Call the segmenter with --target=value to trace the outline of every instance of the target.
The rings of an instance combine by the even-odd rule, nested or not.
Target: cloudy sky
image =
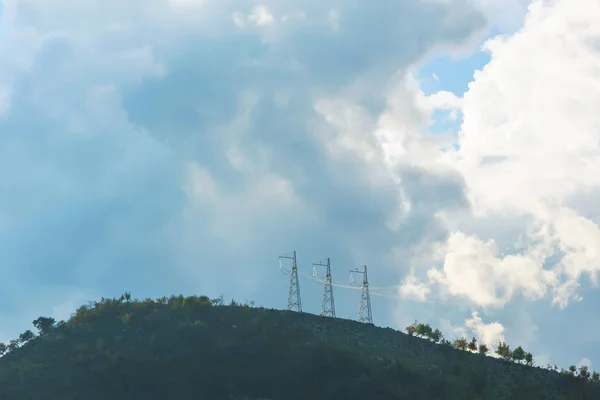
[[[600,363],[597,275],[600,265],[600,113],[600,2],[596,0],[348,0],[131,0],[125,3],[119,0],[0,0],[0,271],[0,339],[13,338],[41,314],[66,319],[78,305],[103,296],[117,296],[129,289],[136,298],[198,293],[254,301],[266,307],[286,308],[288,279],[279,269],[277,256],[296,249],[301,274],[311,276],[311,264],[330,256],[335,283],[349,285],[349,269],[369,265],[375,324],[401,329],[416,319],[440,328],[449,337],[467,333],[494,345],[500,338],[531,351],[540,364]],[[336,286],[337,314],[346,318],[356,318],[359,292]],[[319,313],[322,286],[303,276],[301,286],[305,311]]]

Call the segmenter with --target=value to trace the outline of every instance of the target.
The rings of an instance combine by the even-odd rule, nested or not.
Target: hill
[[[41,331],[37,337],[29,330],[9,345],[12,350],[0,358],[0,400],[210,399],[271,399],[275,400],[326,399],[445,399],[457,400],[496,399],[599,399],[600,385],[587,379],[459,350],[400,332],[347,320],[320,317],[310,314],[271,310],[232,303],[227,306],[203,296],[173,296],[161,299],[131,300],[127,293],[119,299],[105,299],[80,307],[68,321],[55,324],[51,318],[40,317],[33,324]]]

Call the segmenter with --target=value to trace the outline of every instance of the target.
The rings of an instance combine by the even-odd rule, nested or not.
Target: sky
[[[349,285],[349,270],[368,264],[375,324],[401,329],[418,319],[442,330],[447,337],[474,336],[493,346],[501,339],[532,352],[539,365],[600,364],[597,274],[600,269],[600,215],[596,210],[600,193],[600,19],[599,0],[395,0],[365,1],[219,0],[78,0],[0,0],[0,273],[0,340],[8,340],[29,327],[40,314],[65,320],[80,304],[129,291],[138,299],[180,293],[250,300],[268,308],[286,308],[288,278],[279,270],[278,256],[297,250],[304,311],[319,314],[323,287],[311,278],[311,264],[330,257],[335,284]],[[359,292],[339,286],[334,288],[338,317],[357,318]]]

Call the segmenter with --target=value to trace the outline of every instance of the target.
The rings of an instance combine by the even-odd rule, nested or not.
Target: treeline
[[[0,342],[0,356],[3,356],[21,347],[37,337],[41,337],[49,334],[59,327],[76,324],[88,317],[101,314],[106,309],[117,306],[121,304],[127,304],[136,307],[144,307],[156,304],[165,304],[174,309],[183,308],[189,308],[199,306],[221,306],[226,305],[224,301],[223,297],[212,299],[206,296],[193,296],[173,295],[169,297],[163,297],[155,299],[148,298],[144,300],[132,299],[131,292],[126,292],[118,298],[106,298],[102,297],[100,301],[93,301],[78,308],[68,321],[57,321],[51,317],[40,317],[31,322],[38,332],[36,333],[29,329],[20,334],[17,338],[10,340],[8,344]],[[228,306],[253,307],[255,302],[239,303],[232,299]],[[122,319],[125,325],[131,317],[131,313],[126,313]]]
[[[571,376],[595,382],[600,382],[600,373],[590,371],[586,365],[582,365],[578,368],[574,365],[569,366],[568,369],[559,369],[556,365],[536,366],[532,354],[525,351],[520,345],[513,349],[506,343],[502,341],[497,344],[493,354],[508,362],[511,361],[531,367],[543,368],[558,372],[563,375]],[[449,346],[459,350],[480,354],[482,356],[492,356],[491,349],[484,343],[478,343],[474,336],[470,341],[465,337],[461,337],[451,341],[445,338],[442,332],[438,329],[433,329],[429,324],[419,323],[416,321],[405,328],[406,333],[411,336],[415,336],[427,339],[440,345]]]

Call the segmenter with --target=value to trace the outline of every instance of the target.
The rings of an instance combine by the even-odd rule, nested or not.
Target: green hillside
[[[79,308],[68,321],[55,324],[51,318],[38,318],[33,323],[40,331],[39,336],[28,331],[0,350],[4,355],[0,360],[0,400],[191,399],[271,399],[275,400],[336,399],[448,399],[454,400],[499,399],[600,399],[600,385],[585,376],[557,372],[456,349],[451,346],[388,329],[346,320],[239,305],[224,306],[218,301],[202,297],[173,296],[155,300],[135,301],[127,294],[120,299],[105,299]]]

